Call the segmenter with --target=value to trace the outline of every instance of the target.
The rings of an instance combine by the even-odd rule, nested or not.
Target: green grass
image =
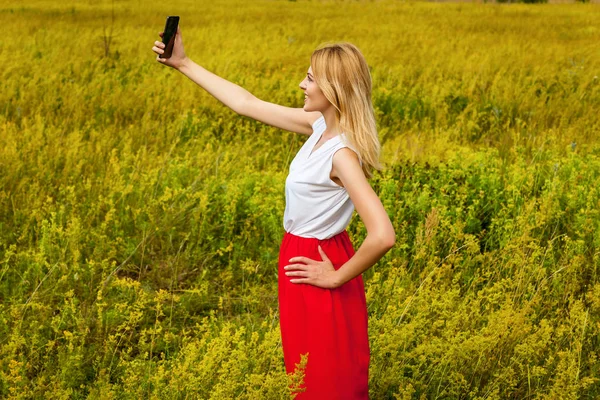
[[[386,169],[370,180],[394,223],[398,244],[377,264],[365,272],[371,349],[370,390],[372,399],[503,399],[507,398],[590,399],[600,396],[598,353],[600,349],[600,160],[599,156],[600,62],[600,10],[588,4],[558,5],[443,4],[383,1],[243,1],[148,3],[126,0],[113,2],[43,1],[1,5],[0,74],[0,396],[14,399],[287,398],[288,392],[279,332],[276,290],[278,246],[283,234],[284,184],[288,166],[305,138],[236,115],[182,75],[155,62],[151,48],[168,15],[179,14],[186,51],[196,62],[268,101],[300,108],[303,95],[299,87],[313,49],[323,41],[348,40],[364,52],[374,77],[374,100]],[[357,215],[348,230],[356,248],[367,234]]]

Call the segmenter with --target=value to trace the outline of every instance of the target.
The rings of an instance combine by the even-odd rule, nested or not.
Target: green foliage
[[[0,397],[16,399],[241,398],[291,398],[300,385],[307,357],[294,374],[285,374],[277,308],[277,257],[283,230],[284,184],[289,164],[305,138],[236,115],[179,74],[156,63],[150,48],[166,17],[177,9],[188,54],[202,65],[268,101],[300,108],[303,95],[298,85],[308,66],[311,51],[323,41],[347,40],[357,44],[369,61],[374,82],[373,98],[387,168],[371,180],[396,229],[397,244],[380,262],[365,272],[371,349],[370,392],[372,399],[597,398],[600,394],[600,316],[600,162],[598,108],[600,101],[597,9],[571,5],[546,6],[375,2],[243,2],[232,0],[193,6],[179,3],[148,8],[133,2],[36,1],[1,6],[0,20],[7,33],[1,44],[0,95]],[[357,248],[367,232],[357,215],[348,229]],[[107,58],[101,35],[114,14],[115,25]]]
[[[524,3],[528,4],[543,3],[548,3],[548,0],[495,0],[499,3]]]

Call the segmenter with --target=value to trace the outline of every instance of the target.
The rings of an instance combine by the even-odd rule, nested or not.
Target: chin
[[[303,110],[306,112],[311,112],[318,111],[318,110],[306,105],[306,103],[303,107]]]

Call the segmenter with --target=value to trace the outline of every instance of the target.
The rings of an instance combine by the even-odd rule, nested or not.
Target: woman
[[[181,72],[235,112],[273,126],[309,136],[291,164],[285,186],[286,206],[284,217],[285,232],[280,249],[278,278],[280,325],[286,371],[291,374],[303,354],[308,354],[303,391],[295,399],[368,399],[368,372],[370,356],[367,327],[368,319],[362,273],[377,262],[395,243],[395,233],[386,211],[367,180],[373,169],[379,169],[379,144],[371,98],[371,78],[365,59],[356,47],[348,43],[340,43],[321,47],[313,53],[307,75],[299,85],[305,94],[304,108],[290,108],[260,100],[244,89],[209,72],[186,57],[180,31],[178,29],[171,58],[165,59],[157,57],[158,61]],[[355,207],[367,230],[367,236],[358,250],[354,251],[346,230]],[[153,50],[158,55],[163,54],[164,44],[156,40]]]

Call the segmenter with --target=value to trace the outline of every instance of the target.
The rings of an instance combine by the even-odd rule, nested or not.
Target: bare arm
[[[333,158],[332,175],[340,179],[347,191],[367,231],[367,236],[352,258],[340,267],[337,271],[338,285],[340,286],[359,275],[380,260],[395,243],[395,232],[391,222],[380,200],[365,177],[356,154],[351,149],[343,148],[336,152]]]
[[[180,30],[178,29],[171,58],[165,59],[156,57],[158,61],[179,71],[208,92],[214,97],[239,115],[243,115],[275,127],[294,132],[309,135],[313,132],[312,123],[322,115],[318,112],[306,112],[301,108],[291,108],[264,101],[259,99],[242,87],[226,80],[207,70],[190,59],[185,54]],[[157,54],[163,54],[164,45],[162,42],[156,41],[152,50]]]

